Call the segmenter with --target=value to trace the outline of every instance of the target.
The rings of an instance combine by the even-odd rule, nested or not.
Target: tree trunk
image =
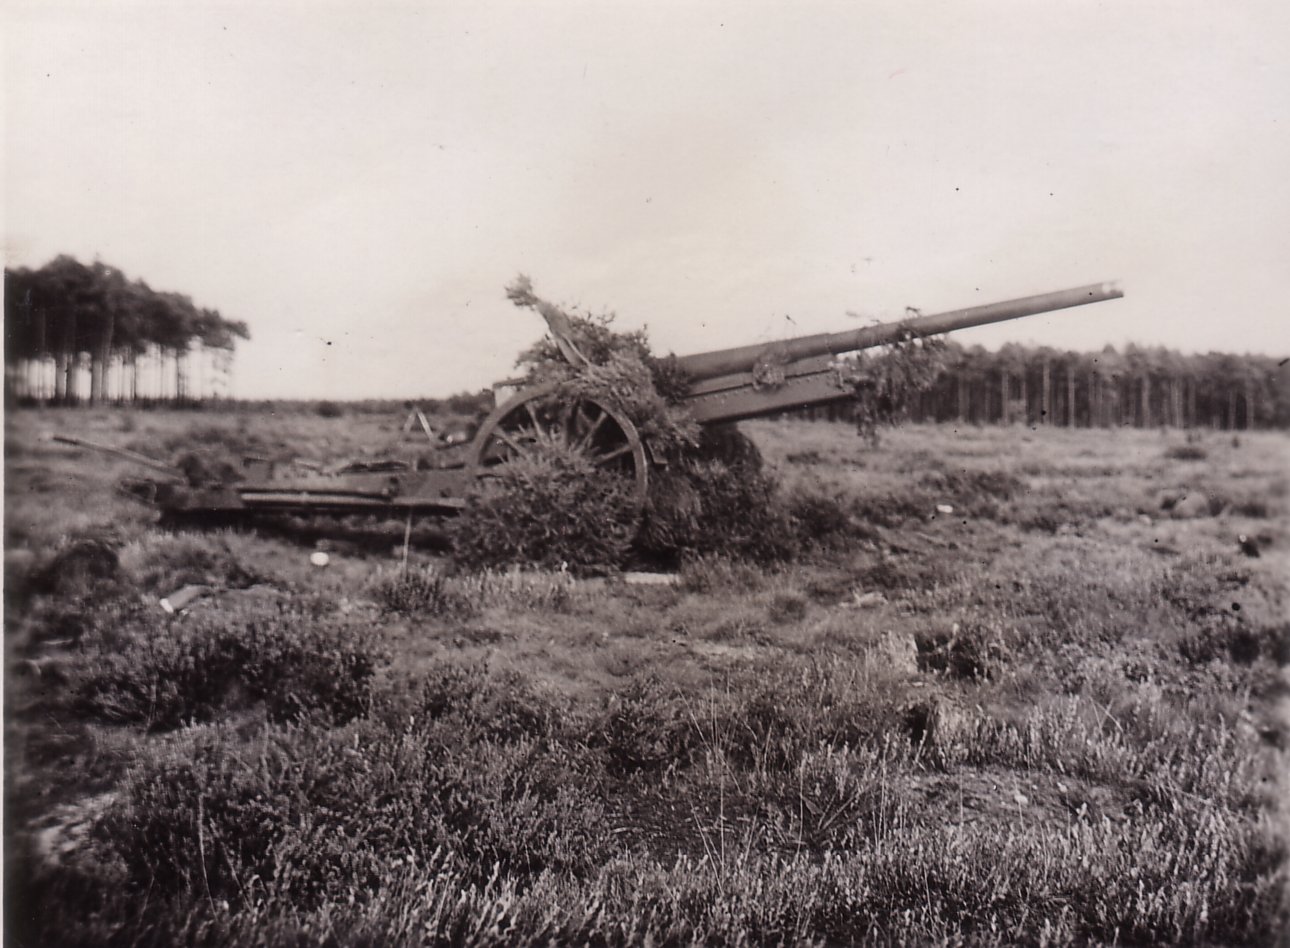
[[[1007,370],[1001,368],[1000,373],[1000,423],[1006,427],[1010,423],[1009,403],[1010,387],[1010,378]]]
[[[1229,388],[1228,393],[1228,403],[1227,430],[1235,430],[1236,424],[1236,395],[1235,390]]]
[[[38,395],[42,407],[48,399],[45,383],[46,360],[48,356],[46,310],[42,307],[38,310],[37,359],[39,367],[41,380]]]
[[[1075,427],[1075,408],[1076,386],[1074,369],[1068,365],[1066,374],[1067,388],[1067,427],[1071,428]]]
[[[62,403],[66,396],[66,379],[65,370],[67,357],[64,351],[60,350],[55,353],[54,360],[55,364],[54,375],[54,399],[56,403]]]
[[[1152,427],[1153,419],[1150,402],[1151,398],[1151,384],[1149,375],[1144,374],[1141,379],[1141,424],[1144,429]]]
[[[1052,399],[1051,368],[1049,360],[1045,359],[1042,365],[1042,392],[1041,415],[1041,424],[1048,425],[1052,420]]]
[[[64,397],[67,404],[74,405],[78,402],[78,382],[77,378],[78,362],[77,354],[73,352],[66,355],[65,367]]]
[[[107,380],[106,375],[109,371],[114,335],[115,315],[109,310],[105,318],[103,332],[99,342],[99,348],[92,358],[91,371],[92,375],[91,386],[91,404],[104,401]],[[95,376],[93,365],[96,361],[98,365],[98,370]]]

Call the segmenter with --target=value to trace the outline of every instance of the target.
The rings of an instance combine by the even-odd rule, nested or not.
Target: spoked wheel
[[[644,508],[648,483],[647,459],[644,445],[634,424],[618,409],[594,397],[582,397],[571,401],[560,399],[557,385],[548,385],[522,391],[493,411],[482,424],[472,446],[471,459],[476,476],[485,484],[500,474],[504,465],[519,458],[535,456],[550,450],[565,450],[581,457],[606,476],[624,479],[640,513]]]

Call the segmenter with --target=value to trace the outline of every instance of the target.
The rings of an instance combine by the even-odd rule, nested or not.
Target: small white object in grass
[[[329,556],[326,552],[320,551],[315,551],[310,556],[310,563],[316,567],[326,567],[329,563]]]
[[[948,515],[954,512],[953,506],[946,504],[937,504],[936,509],[937,513]]]
[[[681,579],[678,575],[652,572],[636,571],[628,571],[623,573],[623,580],[626,584],[637,585],[677,585]]]
[[[197,600],[211,593],[211,587],[204,585],[190,585],[185,586],[159,601],[162,608],[167,614],[175,614],[181,611]]]

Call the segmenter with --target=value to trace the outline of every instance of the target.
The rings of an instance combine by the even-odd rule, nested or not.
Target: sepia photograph
[[[392,946],[1290,946],[1290,302],[1290,8],[1270,0],[790,2],[591,0],[12,0],[0,8],[4,189],[3,943],[7,946]]]

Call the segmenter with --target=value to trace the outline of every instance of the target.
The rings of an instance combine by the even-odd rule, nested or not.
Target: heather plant
[[[450,852],[455,866],[482,879],[500,870],[513,877],[549,870],[584,870],[597,862],[604,846],[601,806],[586,788],[567,781],[567,749],[522,739],[501,743],[464,737],[441,725],[388,727],[375,720],[339,728],[269,727],[245,741],[229,728],[200,728],[174,737],[131,775],[122,804],[108,816],[107,832],[113,838],[131,884],[141,890],[186,891],[252,904],[272,893],[306,906],[327,899],[343,902],[377,889],[391,859],[426,864],[440,852]]]
[[[246,606],[230,615],[203,611],[177,619],[154,613],[137,613],[130,624],[86,638],[73,673],[75,702],[86,714],[101,720],[142,725],[151,730],[168,730],[190,722],[211,720],[217,713],[260,702],[272,720],[298,720],[316,714],[333,721],[347,721],[366,713],[375,674],[384,657],[358,622],[333,615],[320,603],[282,607],[276,604]]]
[[[685,763],[699,746],[698,736],[693,729],[694,720],[681,695],[668,688],[657,677],[647,676],[635,680],[625,689],[611,696],[603,712],[597,736],[614,768],[623,773],[654,772]]]
[[[629,485],[601,476],[591,461],[570,450],[550,445],[503,465],[493,483],[474,494],[453,532],[456,559],[469,568],[502,567],[513,564],[548,569],[566,568],[581,572],[611,569],[621,565],[631,544],[638,513]]]
[[[840,549],[856,539],[867,539],[873,536],[871,528],[854,517],[849,502],[850,498],[816,488],[808,487],[787,492],[786,500],[787,512],[794,526],[799,541],[804,549],[826,551]]]
[[[435,566],[415,565],[391,570],[379,570],[369,584],[369,592],[384,611],[409,617],[466,615],[473,611],[475,604],[468,598],[456,593],[442,569]]]
[[[770,474],[716,460],[707,461],[684,459],[654,476],[644,525],[636,545],[649,556],[682,558],[717,555],[767,563],[786,560],[800,550],[798,527],[777,495],[777,483]]]
[[[451,573],[436,565],[413,565],[390,570],[380,568],[369,584],[369,593],[384,611],[410,617],[466,617],[490,608],[524,608],[561,612],[569,610],[580,592],[578,582],[563,563],[560,569],[522,571],[514,568],[506,570],[484,569]]]
[[[542,571],[499,570],[484,570],[462,573],[452,577],[451,586],[456,593],[475,605],[476,609],[499,606],[523,609],[547,610],[555,612],[567,612],[583,592],[570,570],[562,568]]]
[[[752,591],[760,587],[764,580],[764,571],[756,566],[741,560],[710,553],[687,557],[682,563],[678,574],[682,588],[690,592],[705,593],[732,590]]]
[[[427,670],[418,683],[409,684],[409,693],[399,696],[391,695],[378,709],[388,720],[392,712],[401,721],[435,722],[462,735],[499,742],[554,739],[571,731],[576,734],[580,725],[563,698],[547,689],[541,689],[517,672],[491,672],[481,664],[443,662]]]
[[[817,452],[808,473],[791,468],[770,498],[787,516],[793,555],[765,565],[740,552],[694,554],[673,583],[638,585],[552,570],[453,570],[408,565],[430,592],[412,591],[407,612],[382,611],[382,587],[400,572],[379,558],[337,546],[328,569],[279,567],[280,547],[252,534],[163,535],[142,524],[113,567],[96,552],[83,579],[33,590],[29,606],[6,602],[6,620],[29,625],[86,607],[79,641],[21,645],[12,677],[9,864],[10,936],[17,944],[123,945],[362,944],[400,945],[691,944],[1273,944],[1287,928],[1287,854],[1281,829],[1285,658],[1282,500],[1270,486],[1257,559],[1237,548],[1235,521],[1140,519],[1139,503],[1156,493],[1163,442],[1131,433],[900,429],[864,456],[834,425],[750,425],[773,473],[790,453]],[[1245,437],[1227,501],[1273,484],[1272,447]],[[805,535],[889,497],[907,516],[807,545]],[[190,577],[223,590],[165,618],[154,600]],[[45,536],[84,536],[81,527],[41,509]],[[281,568],[270,587],[241,589],[231,562],[259,577]],[[19,482],[8,499],[21,512],[32,504]],[[1233,453],[1217,442],[1210,457],[1227,464]]]
[[[206,534],[190,532],[148,534],[125,545],[120,552],[122,568],[140,589],[159,596],[172,593],[184,585],[195,584],[223,588],[243,588],[262,583],[273,583],[275,577],[247,564],[247,544],[244,538],[229,532]]]

